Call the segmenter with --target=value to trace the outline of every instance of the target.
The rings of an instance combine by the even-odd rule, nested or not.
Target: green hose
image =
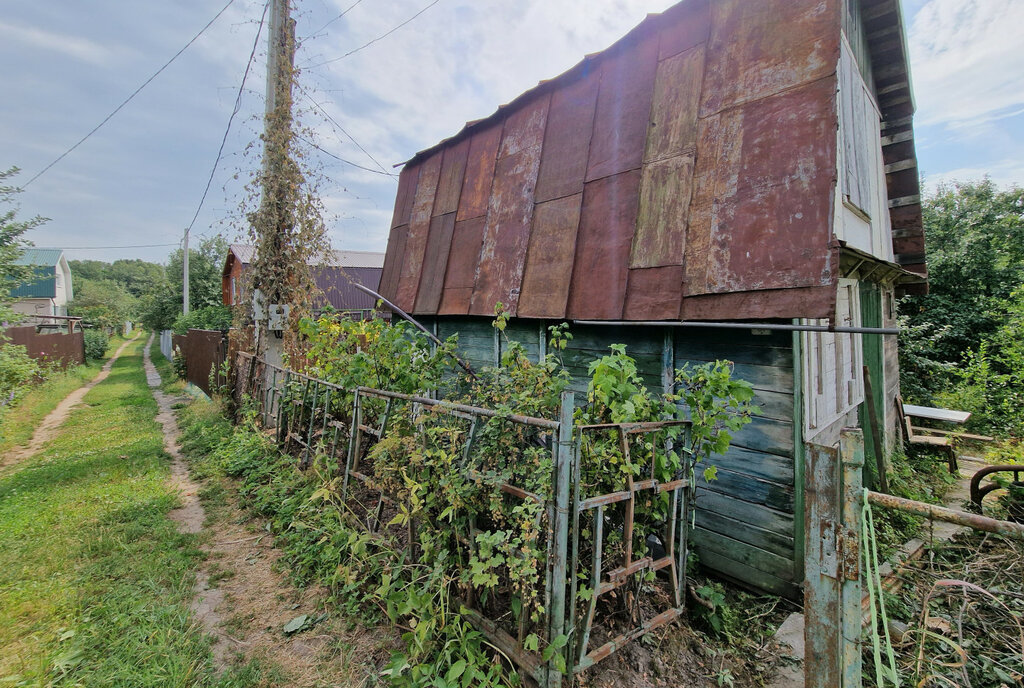
[[[861,556],[866,574],[870,606],[871,630],[876,682],[877,686],[884,687],[887,680],[898,688],[901,684],[896,667],[895,656],[890,636],[879,569],[877,544],[872,511],[868,501],[868,489],[863,491],[863,505],[861,523],[861,533],[862,539]],[[878,621],[880,616],[882,624],[887,665],[882,662],[882,639],[878,631]]]

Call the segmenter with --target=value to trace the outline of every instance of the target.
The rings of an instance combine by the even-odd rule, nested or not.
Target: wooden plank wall
[[[696,525],[693,540],[700,562],[705,566],[731,579],[791,597],[799,597],[794,536],[795,469],[794,448],[794,376],[791,332],[754,334],[749,330],[690,330],[677,328],[675,334],[675,368],[724,358],[735,363],[735,375],[753,384],[761,414],[736,434],[727,453],[712,460],[718,468],[718,479],[710,483],[701,482],[697,496]]]
[[[736,375],[752,383],[762,414],[734,436],[731,449],[723,456],[714,457],[719,479],[698,489],[696,523],[693,541],[702,565],[736,582],[794,598],[799,597],[798,564],[795,560],[794,521],[795,490],[793,364],[792,333],[753,334],[750,330],[690,330],[672,327],[675,368],[726,358],[734,362]],[[640,375],[651,393],[663,392],[662,379],[665,329],[658,327],[632,327],[573,326],[573,338],[560,356],[573,377],[569,388],[577,392],[578,403],[585,403],[589,364],[609,352],[611,344],[621,343],[637,362]],[[503,336],[496,337],[489,318],[441,317],[436,320],[437,335],[442,339],[458,332],[460,354],[476,368],[493,365],[505,347]],[[511,320],[504,335],[525,345],[532,361],[540,355],[541,328],[549,323],[538,320]],[[435,321],[422,318],[429,328]]]

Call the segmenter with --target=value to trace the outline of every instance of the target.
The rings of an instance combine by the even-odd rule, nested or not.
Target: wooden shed
[[[763,413],[737,435],[727,456],[717,458],[718,479],[699,491],[694,541],[702,563],[728,578],[795,597],[803,577],[803,466],[808,444],[834,445],[842,428],[865,421],[863,365],[870,369],[879,417],[875,419],[891,442],[897,425],[892,402],[899,388],[895,339],[862,328],[894,328],[894,291],[924,288],[926,273],[905,33],[898,0],[684,0],[663,13],[649,16],[621,40],[408,161],[401,175],[379,292],[444,337],[457,332],[464,355],[478,367],[496,362],[503,346],[489,322],[498,301],[515,315],[506,332],[536,356],[544,354],[546,325],[570,320],[574,337],[564,357],[581,390],[589,363],[619,342],[637,359],[651,391],[672,385],[672,370],[687,361],[733,360],[737,375],[753,383]]]

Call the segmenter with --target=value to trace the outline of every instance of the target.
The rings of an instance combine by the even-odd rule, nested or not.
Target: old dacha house
[[[804,458],[812,444],[833,446],[842,426],[878,424],[889,443],[896,437],[898,378],[895,338],[865,328],[894,328],[894,297],[903,289],[923,289],[926,272],[905,32],[897,0],[685,0],[661,14],[651,15],[619,41],[406,162],[401,175],[379,292],[445,337],[457,332],[462,353],[476,365],[494,364],[504,344],[489,323],[499,301],[515,315],[506,332],[537,357],[545,352],[546,325],[570,320],[575,337],[563,357],[582,390],[588,364],[619,342],[638,360],[650,391],[667,389],[681,364],[728,358],[755,389],[763,413],[737,435],[727,455],[717,458],[718,480],[700,488],[694,540],[702,563],[724,576],[782,594],[796,595],[803,577]],[[865,365],[873,384],[876,418],[865,413]]]

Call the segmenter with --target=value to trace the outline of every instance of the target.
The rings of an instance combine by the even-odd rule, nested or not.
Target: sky
[[[108,260],[134,258],[163,262],[193,222],[192,241],[220,233],[230,241],[240,240],[247,182],[259,160],[265,85],[266,27],[256,42],[264,0],[234,0],[197,40],[95,133],[36,180],[28,181],[87,134],[201,30],[227,4],[227,0],[170,0],[145,2],[54,0],[6,4],[0,19],[0,169],[18,166],[22,218],[38,214],[51,219],[27,237],[40,247],[65,247],[70,258]],[[665,10],[674,0],[293,0],[296,7],[299,118],[319,147],[307,157],[320,181],[333,248],[384,251],[397,183],[394,165],[460,130],[465,122],[486,116],[539,81],[562,73],[585,55],[605,48],[651,13]],[[1024,25],[1022,0],[903,0],[917,109],[915,130],[918,159],[928,190],[943,182],[990,177],[1000,185],[1024,184],[1024,57],[1018,28]],[[224,137],[252,53],[253,59],[228,136]],[[224,147],[205,201],[199,206],[223,138]]]

